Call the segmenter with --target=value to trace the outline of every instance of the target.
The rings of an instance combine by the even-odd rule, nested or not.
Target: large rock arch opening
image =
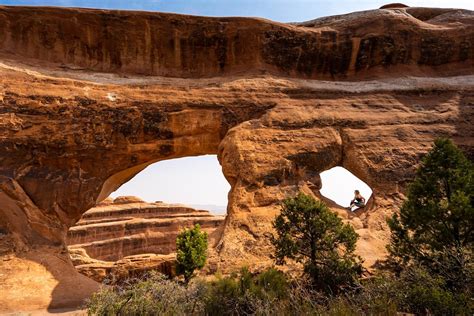
[[[176,238],[179,232],[197,224],[207,233],[211,246],[220,240],[227,207],[227,198],[229,185],[223,175],[216,156],[199,156],[165,160],[148,166],[129,181],[120,186],[118,190],[92,208],[85,212],[77,223],[67,231],[67,245],[73,264],[79,272],[99,282],[120,282],[129,277],[140,277],[151,270],[156,270],[171,276],[175,275]]]

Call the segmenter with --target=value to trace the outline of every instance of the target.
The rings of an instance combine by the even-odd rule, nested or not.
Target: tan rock
[[[176,257],[175,253],[166,255],[154,254],[143,254],[125,257],[114,262],[105,261],[93,259],[89,257],[84,253],[76,253],[75,256],[78,260],[82,255],[82,259],[75,261],[76,269],[82,274],[98,282],[105,282],[109,284],[120,282],[129,278],[139,278],[151,271],[157,271],[169,276],[175,276],[175,265]]]
[[[137,197],[133,196],[122,196],[115,198],[113,201],[114,204],[120,204],[137,203],[141,203],[145,202],[141,199]]]
[[[169,264],[173,263],[169,258],[174,256],[176,251],[176,238],[179,232],[186,228],[199,224],[203,230],[212,236],[214,231],[223,224],[224,216],[214,216],[206,211],[194,209],[186,206],[161,203],[151,203],[141,202],[140,198],[117,197],[114,202],[92,208],[84,214],[77,224],[69,229],[67,237],[67,242],[72,261],[81,273],[101,281],[109,274],[115,277],[127,274],[123,271],[118,274],[117,269],[125,270],[130,266],[132,276],[134,271],[144,272],[150,269],[160,267],[162,272],[170,273]],[[143,254],[155,254],[153,260]],[[141,259],[144,267],[138,269]],[[167,263],[162,265],[163,257]],[[128,261],[123,260],[128,257]],[[90,269],[94,270],[91,274]]]
[[[194,17],[157,13],[47,8],[0,7],[0,285],[0,312],[76,304],[97,288],[97,284],[76,272],[68,255],[65,244],[67,232],[86,212],[151,163],[167,159],[217,153],[225,176],[231,185],[227,217],[223,225],[212,232],[209,268],[226,272],[244,265],[263,267],[269,263],[271,222],[279,211],[281,200],[301,190],[319,198],[320,172],[340,164],[372,187],[373,199],[353,223],[361,237],[357,249],[368,267],[384,256],[389,233],[385,221],[399,206],[420,159],[438,136],[450,137],[472,158],[474,154],[473,106],[474,98],[474,20],[472,10],[413,8],[368,11],[288,25],[260,19]],[[334,205],[334,210],[349,222],[353,217]],[[125,218],[119,205],[109,215]],[[111,225],[111,231],[125,231],[124,225]],[[106,229],[94,228],[98,234],[107,235]],[[160,220],[146,217],[144,222]],[[115,249],[128,249],[118,244]]]

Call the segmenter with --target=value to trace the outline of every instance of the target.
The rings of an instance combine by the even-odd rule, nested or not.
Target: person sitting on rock
[[[351,200],[350,205],[347,209],[352,210],[353,207],[362,208],[365,206],[365,198],[361,195],[359,190],[355,190],[354,193],[355,195],[353,200]]]

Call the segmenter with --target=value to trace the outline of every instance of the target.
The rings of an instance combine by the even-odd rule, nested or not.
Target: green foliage
[[[432,275],[423,268],[413,266],[403,271],[399,279],[394,282],[394,288],[396,288],[401,298],[398,303],[400,310],[418,314],[445,315],[472,315],[473,309],[469,305],[469,300],[464,294],[452,292],[446,289],[446,282],[443,278],[436,275]]]
[[[198,284],[192,286],[184,287],[176,282],[165,279],[165,277],[152,272],[147,280],[134,280],[123,286],[119,287],[107,287],[92,296],[87,303],[88,315],[108,316],[117,315],[189,315],[202,313],[203,304],[201,300],[203,288]]]
[[[186,284],[191,279],[195,270],[203,268],[206,262],[207,256],[207,250],[208,244],[206,232],[202,232],[198,223],[192,229],[186,229],[178,235],[176,240],[177,254],[177,273],[184,276]]]
[[[276,219],[273,224],[278,236],[271,240],[277,252],[275,256],[278,264],[282,264],[288,258],[304,264],[305,272],[311,277],[313,285],[316,289],[325,291],[327,293],[337,294],[345,287],[354,285],[362,272],[360,258],[354,254],[356,243],[358,236],[352,227],[348,224],[343,224],[340,218],[328,209],[324,203],[300,192],[295,198],[290,198],[285,200],[280,214]]]
[[[464,293],[456,293],[446,290],[445,282],[441,277],[431,275],[427,271],[419,267],[413,266],[403,271],[399,276],[377,274],[374,278],[362,282],[362,289],[358,292],[348,297],[351,306],[362,314],[369,315],[395,315],[399,312],[412,313],[418,315],[472,315],[473,309],[469,304],[472,304]]]
[[[388,221],[391,231],[391,241],[388,248],[390,253],[390,264],[400,272],[413,264],[420,265],[433,274],[441,276],[446,282],[446,287],[457,291],[472,290],[473,264],[472,260],[474,241],[474,166],[449,139],[438,139],[429,153],[424,157],[413,182],[408,189],[407,199],[400,210],[400,215],[396,214]]]
[[[259,274],[255,279],[255,283],[260,289],[266,293],[266,295],[276,299],[282,299],[287,296],[288,286],[288,282],[286,277],[284,273],[275,269],[271,268]]]
[[[195,281],[185,286],[178,282],[169,280],[153,272],[148,279],[136,279],[127,281],[124,286],[107,287],[92,296],[87,305],[89,315],[241,315],[391,315],[395,316],[399,312],[414,313],[418,315],[473,315],[472,298],[463,294],[457,294],[446,290],[442,278],[432,276],[421,268],[411,267],[396,277],[389,275],[380,275],[363,281],[357,291],[351,291],[338,296],[325,296],[298,280],[291,280],[285,274],[274,269],[270,269],[258,274],[253,274],[243,268],[240,273],[225,277],[219,277],[212,282]]]
[[[285,275],[281,272],[274,269],[269,269],[258,275],[253,275],[244,267],[239,274],[235,274],[224,278],[219,278],[215,281],[209,284],[206,297],[205,310],[207,315],[251,315],[255,314],[264,315],[275,309],[275,305],[287,296],[288,288],[288,283]]]

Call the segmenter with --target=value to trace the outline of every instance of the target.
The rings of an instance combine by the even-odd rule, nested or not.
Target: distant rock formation
[[[408,7],[407,5],[400,3],[389,3],[391,4],[387,4],[380,7],[380,9],[391,9],[400,8],[404,8]]]
[[[175,276],[175,265],[176,255],[173,253],[167,255],[153,254],[144,254],[128,256],[116,261],[106,261],[93,259],[88,256],[84,249],[80,248],[70,248],[69,252],[73,263],[78,271],[82,274],[98,282],[106,282],[110,284],[116,283],[132,277],[141,277],[146,273],[153,270],[164,274],[168,276]]]
[[[67,242],[73,263],[80,272],[98,281],[102,281],[105,277],[122,278],[129,276],[135,276],[151,269],[158,270],[167,274],[173,274],[176,247],[175,244],[177,235],[182,229],[191,227],[197,223],[210,235],[223,223],[225,216],[213,216],[207,211],[194,209],[183,205],[167,204],[161,202],[147,203],[139,198],[131,196],[123,196],[113,199],[107,199],[85,213],[79,221],[68,230]]]

